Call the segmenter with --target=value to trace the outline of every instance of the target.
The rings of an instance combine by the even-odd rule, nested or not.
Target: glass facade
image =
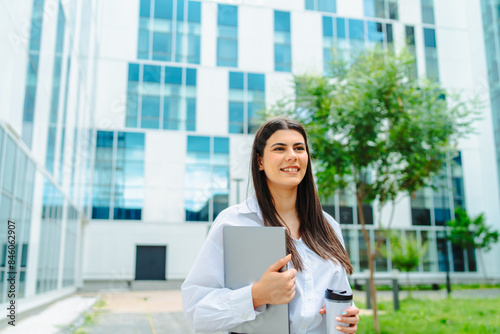
[[[327,73],[332,60],[334,49],[339,49],[338,56],[349,58],[350,54],[354,55],[358,52],[368,48],[378,46],[392,50],[394,49],[393,42],[393,27],[391,23],[385,23],[380,21],[349,19],[340,17],[322,16],[323,43],[323,58],[324,72]]]
[[[141,0],[139,14],[139,27],[137,59],[144,59],[166,61],[171,61],[183,63],[200,64],[201,9],[201,3],[197,1],[173,0]]]
[[[265,106],[265,74],[234,72],[229,72],[229,133],[255,133],[260,125],[259,121],[260,119],[258,113],[264,110]]]
[[[185,171],[185,182],[184,186],[186,221],[212,222],[222,210],[228,207],[229,199],[229,139],[224,137],[188,136],[187,141],[187,153]]]
[[[0,303],[7,302],[8,272],[17,272],[16,279],[17,297],[22,298],[25,294],[26,273],[33,208],[33,195],[36,167],[32,160],[21,150],[14,140],[0,127],[0,219],[2,223],[0,231]],[[13,231],[15,239],[11,239],[13,235],[8,231]]]
[[[500,14],[498,1],[492,0],[481,0],[481,7],[485,49],[488,78],[490,101],[491,108],[495,142],[497,170],[499,185],[500,187],[500,69],[499,65],[500,61]]]
[[[405,26],[405,30],[406,46],[407,49],[410,54],[414,59],[413,69],[411,74],[416,78],[418,77],[417,62],[416,46],[415,39],[415,30],[413,26]]]
[[[131,63],[128,68],[127,108],[126,115],[126,126],[134,128],[159,129],[173,130],[196,131],[196,92],[197,70],[192,68],[186,68],[139,64]]]
[[[145,133],[125,132],[97,131],[93,182],[92,213],[92,219],[137,220],[141,220],[144,194],[144,161]]]
[[[291,72],[292,65],[291,48],[291,39],[290,16],[290,12],[278,11],[274,11],[274,49],[275,67],[275,71],[287,72]]]
[[[58,16],[55,49],[53,71],[53,75],[49,124],[45,164],[46,168],[50,173],[54,173],[54,166],[56,141],[56,137],[58,125],[59,105],[61,82],[62,67],[64,46],[64,41],[66,21],[63,9],[59,3],[58,12]]]
[[[32,147],[33,126],[37,90],[40,50],[43,24],[44,0],[33,0],[33,4],[29,40],[27,72],[24,100],[23,114],[22,139],[28,147]]]
[[[232,5],[218,4],[217,21],[217,66],[238,67],[238,7]]]

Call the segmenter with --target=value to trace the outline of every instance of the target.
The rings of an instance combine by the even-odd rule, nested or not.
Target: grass
[[[96,323],[97,319],[106,303],[103,299],[98,299],[94,304],[90,310],[83,313],[81,317],[74,323],[69,325],[68,327],[64,329],[62,333],[69,334],[86,334],[91,327]]]
[[[461,299],[451,298],[440,300],[426,300],[408,299],[401,301],[401,309],[396,312],[392,311],[392,303],[382,304],[387,313],[379,316],[380,327],[383,334],[396,333],[437,333],[441,334],[450,333],[500,333],[500,298],[490,299]],[[359,323],[357,333],[361,334],[366,333],[374,333],[372,316],[362,316]]]
[[[500,284],[489,284],[477,283],[475,284],[451,284],[451,290],[477,289],[500,288]],[[411,290],[423,291],[427,291],[434,290],[433,286],[429,284],[417,284],[415,285],[411,284]],[[377,285],[377,291],[392,291],[392,285]],[[407,290],[406,282],[400,282],[400,290],[402,291]],[[446,284],[439,284],[438,286],[439,290],[446,289]],[[365,286],[363,285],[360,291],[365,291]]]

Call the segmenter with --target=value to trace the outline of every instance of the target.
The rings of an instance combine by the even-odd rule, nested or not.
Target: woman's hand
[[[293,268],[283,272],[278,271],[287,264],[291,259],[291,253],[270,266],[261,277],[258,282],[254,283],[252,287],[253,306],[256,308],[266,304],[271,304],[276,305],[289,303],[295,295],[295,284],[297,271]]]
[[[336,317],[336,320],[339,322],[345,323],[349,325],[349,327],[338,326],[337,329],[338,330],[345,333],[356,333],[357,329],[357,324],[359,321],[359,310],[356,306],[352,306],[342,311],[340,316]],[[322,307],[319,312],[322,315],[326,314],[326,308]]]

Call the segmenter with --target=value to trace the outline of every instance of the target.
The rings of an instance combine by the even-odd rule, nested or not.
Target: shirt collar
[[[239,213],[246,214],[255,214],[263,221],[262,213],[258,204],[258,202],[254,194],[252,196],[248,198],[245,202],[240,203],[238,206]]]

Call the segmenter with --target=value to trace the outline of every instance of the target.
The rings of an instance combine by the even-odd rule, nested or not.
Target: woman
[[[184,314],[195,331],[210,332],[229,330],[247,321],[252,320],[266,309],[266,304],[289,304],[290,333],[326,333],[324,292],[326,288],[351,291],[347,278],[347,273],[351,274],[353,269],[344,247],[339,224],[330,216],[322,211],[314,183],[309,152],[305,130],[300,123],[284,118],[274,118],[263,124],[257,132],[253,144],[251,166],[255,196],[238,205],[232,206],[219,214],[195,263],[182,287]],[[255,284],[234,291],[224,287],[222,228],[232,226],[284,226],[287,231],[287,250],[289,255],[273,264]],[[339,328],[343,333],[356,333],[359,309],[353,306],[345,310],[339,320],[351,326]],[[288,263],[290,268],[282,273],[278,270]]]

